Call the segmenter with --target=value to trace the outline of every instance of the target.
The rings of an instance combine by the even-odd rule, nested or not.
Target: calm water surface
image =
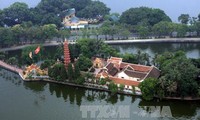
[[[151,57],[154,57],[155,54],[161,54],[168,51],[170,52],[174,52],[180,50],[184,51],[186,53],[187,57],[192,58],[200,58],[200,43],[135,43],[131,44],[117,45],[112,45],[116,48],[122,53],[133,53],[133,54],[137,53],[138,50],[148,53]]]
[[[80,111],[81,106],[101,106],[105,105],[111,107],[116,108],[120,106],[128,106],[128,109],[125,111],[130,113],[130,117],[126,120],[161,120],[188,119],[196,119],[200,118],[200,102],[172,101],[161,101],[156,100],[149,102],[147,102],[138,97],[119,95],[111,96],[109,93],[86,89],[54,84],[37,82],[24,82],[20,79],[18,75],[12,73],[2,69],[0,71],[0,120],[78,120],[83,118],[81,110]],[[90,118],[90,112],[87,119],[95,119]],[[161,117],[164,112],[166,117]],[[114,108],[110,110],[115,110]],[[111,119],[112,117],[107,119]]]
[[[152,58],[156,55],[154,54],[161,54],[168,51],[170,52],[174,52],[180,50],[184,51],[189,58],[200,58],[200,43],[131,43],[133,44],[128,44],[112,45],[113,47],[117,49],[122,53],[130,53],[137,54],[138,50],[148,53]],[[44,47],[44,50],[45,56],[49,56],[52,58],[54,58],[54,56],[56,53],[56,46],[47,46],[49,47]],[[22,50],[17,50],[15,51],[9,51],[7,56],[9,57],[14,56],[20,59]]]
[[[12,73],[2,69],[0,71],[0,120],[56,120],[78,120],[83,118],[81,108],[83,106],[95,106],[100,107],[104,105],[111,107],[113,111],[121,106],[128,106],[125,112],[131,113],[127,120],[158,120],[162,119],[166,120],[183,119],[200,119],[200,101],[193,102],[183,101],[160,101],[156,100],[149,102],[144,101],[140,98],[131,96],[117,95],[113,96],[106,92],[102,92],[98,91],[61,85],[46,83],[32,82],[28,83],[21,80],[18,75]],[[115,48],[119,49],[121,53],[137,53],[138,50],[149,53],[152,58],[156,54],[160,54],[167,51],[175,52],[176,51],[181,50],[185,51],[188,57],[193,58],[200,58],[200,43],[154,43],[150,44],[138,43],[133,44],[117,45],[113,45]],[[52,56],[55,54],[55,47],[46,47],[45,50],[45,54]],[[8,56],[17,56],[20,58],[21,54],[21,50],[16,51],[8,52]],[[89,111],[87,119],[92,119]],[[112,118],[113,117],[107,118],[107,120]],[[98,111],[96,114],[98,115]]]

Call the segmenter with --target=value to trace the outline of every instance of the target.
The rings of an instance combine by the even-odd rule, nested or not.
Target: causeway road
[[[123,44],[140,43],[159,43],[163,42],[168,43],[193,43],[197,42],[195,43],[200,43],[200,38],[165,38],[161,39],[138,39],[122,40],[109,40],[103,41],[106,43],[112,45],[119,44]],[[0,52],[3,52],[17,50],[22,49],[28,46],[36,45],[51,46],[56,46],[62,44],[62,42],[52,41],[48,42],[46,42],[42,44],[28,44],[19,46],[15,46],[7,48],[0,48]],[[69,40],[69,44],[75,44],[76,42],[76,40]]]

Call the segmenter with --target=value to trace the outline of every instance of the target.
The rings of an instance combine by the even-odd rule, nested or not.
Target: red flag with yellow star
[[[35,49],[34,53],[35,51],[35,54],[38,54],[40,51],[40,46],[39,46]]]

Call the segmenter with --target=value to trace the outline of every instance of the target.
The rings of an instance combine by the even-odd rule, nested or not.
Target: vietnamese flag
[[[35,51],[35,54],[38,54],[40,51],[40,46],[39,46],[35,49],[34,53]]]

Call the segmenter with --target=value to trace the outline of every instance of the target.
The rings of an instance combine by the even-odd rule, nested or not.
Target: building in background
[[[71,9],[69,9],[63,12],[64,15],[63,22],[62,22],[65,27],[70,29],[85,28],[88,26],[88,21],[86,20],[81,19],[77,17],[76,18],[75,12],[76,14],[76,10],[73,8]]]

